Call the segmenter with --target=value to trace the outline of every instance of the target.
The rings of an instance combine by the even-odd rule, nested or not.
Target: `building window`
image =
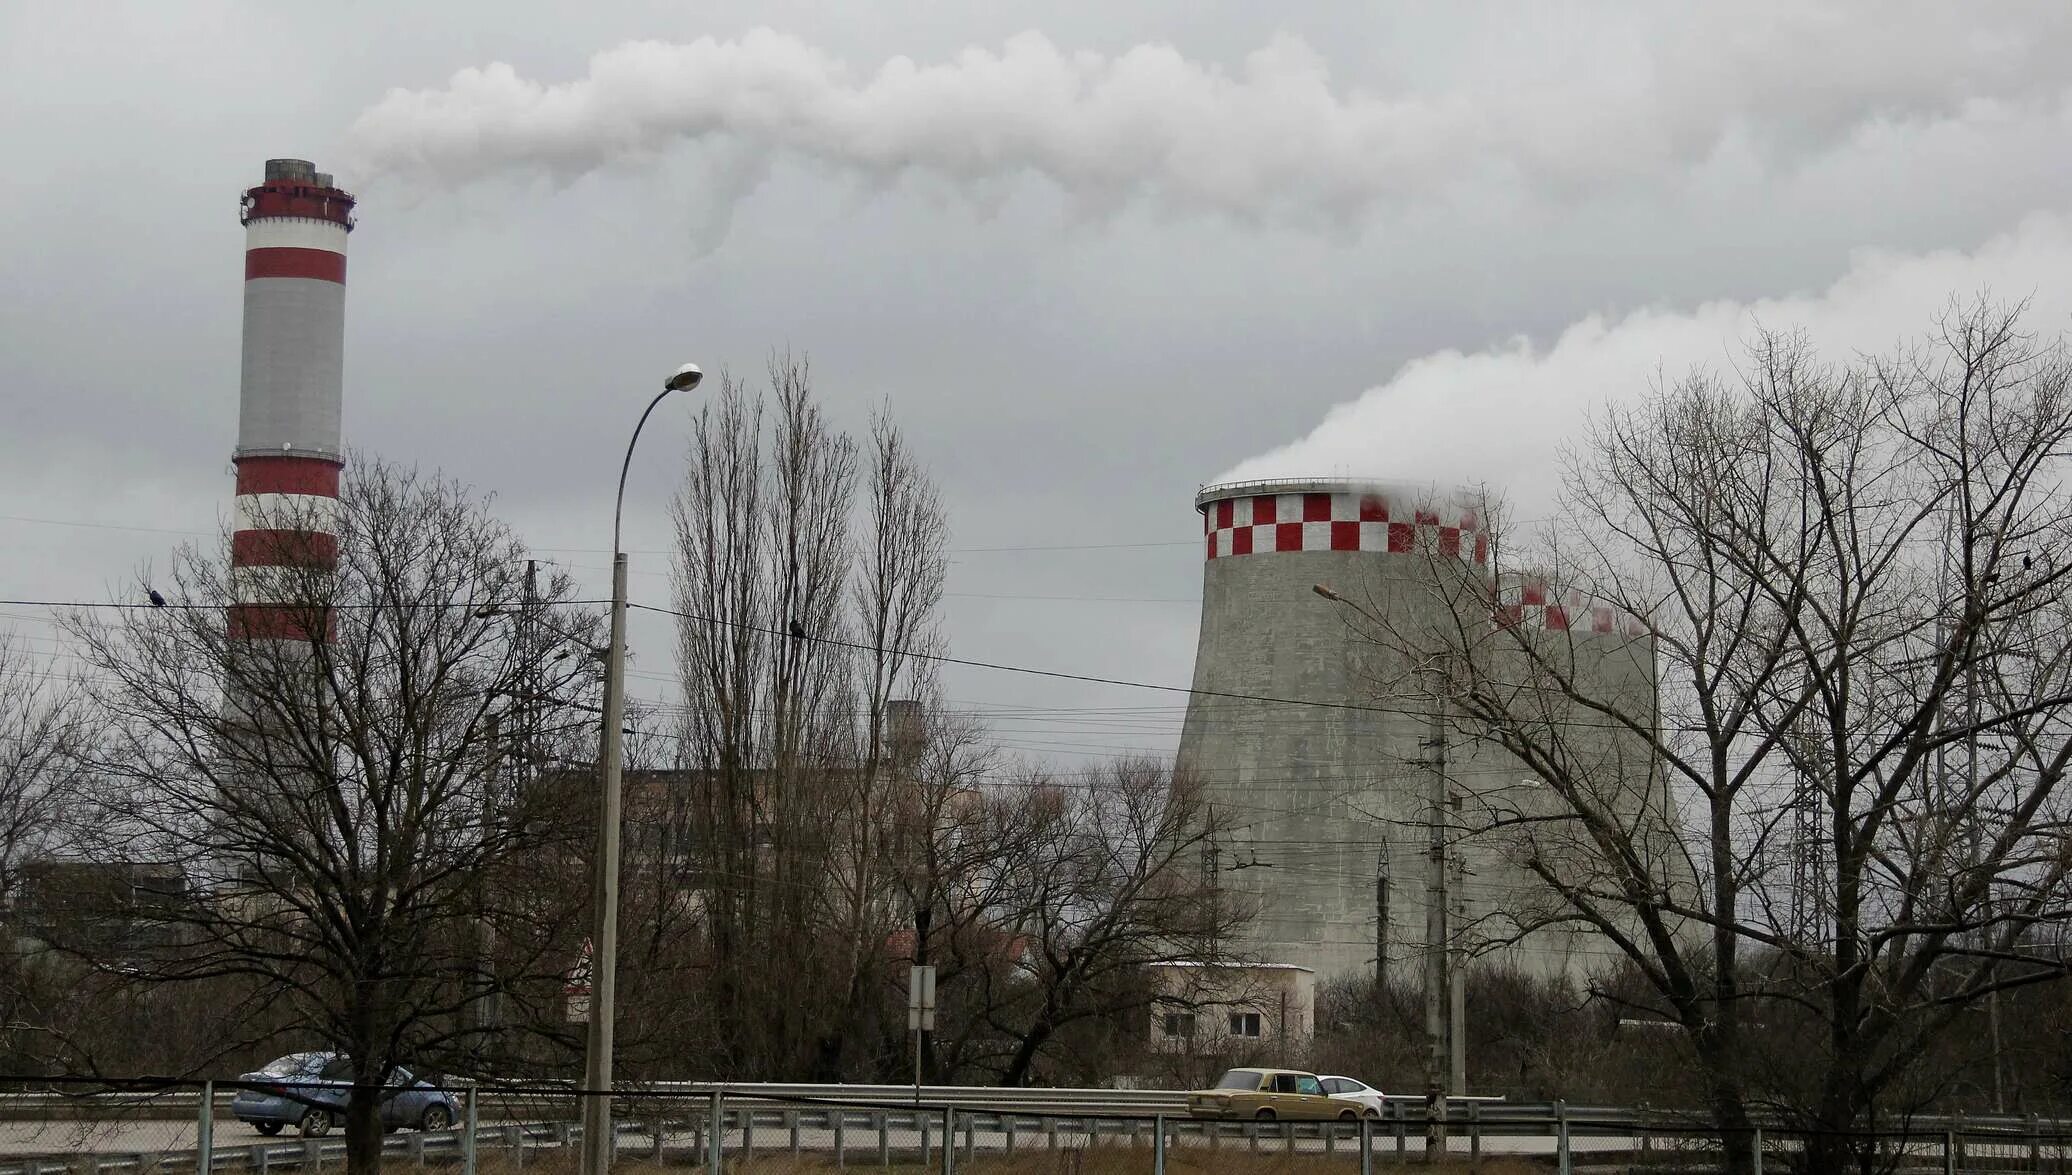
[[[1231,1012],[1229,1016],[1229,1034],[1236,1037],[1259,1038],[1262,1034],[1262,1018],[1258,1012]]]
[[[1193,1037],[1195,1030],[1195,1015],[1190,1012],[1167,1012],[1163,1018],[1163,1034],[1168,1037]]]

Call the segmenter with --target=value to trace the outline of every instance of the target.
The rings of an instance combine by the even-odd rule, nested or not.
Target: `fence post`
[[[1946,1128],[1944,1132],[1944,1175],[1955,1175],[1956,1169],[1956,1138],[1954,1130]]]
[[[1558,1175],[1572,1175],[1572,1162],[1567,1109],[1565,1100],[1557,1100],[1555,1104],[1557,1137],[1557,1167]]]
[[[723,1113],[723,1093],[716,1088],[710,1095],[707,1163],[708,1175],[721,1175],[724,1124]]]
[[[197,1154],[196,1169],[197,1175],[211,1175],[213,1163],[213,1081],[204,1081],[202,1085],[199,1112],[197,1122]]]
[[[1763,1175],[1763,1132],[1759,1126],[1752,1129],[1752,1175]]]
[[[1364,1114],[1359,1121],[1360,1175],[1373,1175],[1372,1152],[1372,1120]]]
[[[473,1080],[469,1080],[463,1088],[464,1098],[463,1113],[464,1127],[461,1141],[463,1175],[476,1175],[477,1165],[477,1149],[478,1107],[477,1088]]]

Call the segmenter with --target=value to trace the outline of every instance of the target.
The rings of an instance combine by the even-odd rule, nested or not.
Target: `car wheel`
[[[1379,1109],[1371,1108],[1366,1109],[1363,1116],[1370,1121],[1380,1121],[1383,1117],[1382,1113]]]
[[[452,1117],[449,1109],[441,1104],[434,1103],[426,1107],[422,1114],[419,1124],[419,1130],[427,1132],[445,1131],[451,1124]]]
[[[325,1111],[313,1109],[306,1113],[301,1121],[300,1132],[304,1137],[321,1137],[328,1134],[333,1124],[331,1114]]]
[[[270,1136],[279,1135],[284,1125],[279,1122],[258,1122],[253,1124],[255,1129],[261,1135]]]
[[[1256,1115],[1256,1119],[1262,1121],[1271,1121],[1276,1119],[1276,1112],[1270,1108],[1261,1108]]]
[[[1342,1122],[1353,1122],[1357,1120],[1357,1115],[1355,1111],[1351,1110],[1340,1111],[1337,1119]]]

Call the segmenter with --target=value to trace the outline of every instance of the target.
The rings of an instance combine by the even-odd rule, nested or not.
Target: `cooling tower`
[[[1475,831],[1488,826],[1490,812],[1529,810],[1546,802],[1518,761],[1437,705],[1424,668],[1408,650],[1453,647],[1501,657],[1504,639],[1570,639],[1567,611],[1536,586],[1514,610],[1492,609],[1491,541],[1477,496],[1416,486],[1322,479],[1227,484],[1204,488],[1195,499],[1206,525],[1203,599],[1196,669],[1178,757],[1180,769],[1202,780],[1223,833],[1214,860],[1222,885],[1254,913],[1237,946],[1262,960],[1313,966],[1322,978],[1375,974],[1378,959],[1399,975],[1414,975],[1425,940],[1430,798],[1434,773],[1441,771],[1457,804],[1444,823],[1453,870],[1449,946],[1482,954],[1498,941],[1507,961],[1532,972],[1578,974],[1606,961],[1603,944],[1559,930],[1523,934],[1510,916],[1544,896],[1546,888],[1513,861],[1514,843]],[[1589,656],[1590,671],[1621,674],[1622,686],[1652,698],[1652,658],[1643,648],[1629,656]],[[1629,617],[1584,609],[1577,630],[1594,644],[1635,642]]]

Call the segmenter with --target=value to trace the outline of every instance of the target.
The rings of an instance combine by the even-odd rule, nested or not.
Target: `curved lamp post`
[[[627,608],[627,559],[621,547],[621,525],[626,477],[641,430],[660,401],[672,392],[695,389],[703,379],[699,365],[686,363],[672,375],[642,413],[626,449],[615,498],[612,546],[612,590],[602,719],[601,778],[597,851],[593,864],[592,995],[586,1045],[584,1117],[580,1168],[582,1175],[602,1175],[609,1170],[612,1151],[611,1100],[620,847],[623,688],[625,664],[625,616]]]

